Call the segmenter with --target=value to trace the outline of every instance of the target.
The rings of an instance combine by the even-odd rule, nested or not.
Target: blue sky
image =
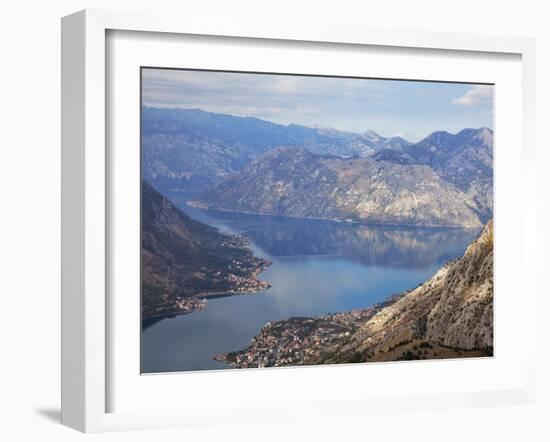
[[[426,82],[276,75],[156,69],[144,69],[142,73],[142,104],[150,107],[179,108],[198,108],[208,111],[243,116],[251,116],[283,124],[300,124],[308,126],[320,126],[356,132],[372,130],[384,136],[401,136],[414,142],[437,130],[455,133],[464,128],[493,127],[493,87],[480,85]]]

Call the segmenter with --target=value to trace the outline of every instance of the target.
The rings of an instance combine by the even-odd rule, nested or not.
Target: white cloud
[[[148,106],[170,108],[198,108],[208,111],[243,116],[251,116],[265,119],[284,124],[294,123],[303,124],[323,124],[332,125],[331,121],[339,117],[347,116],[349,122],[349,115],[356,110],[363,111],[369,104],[381,102],[384,98],[380,91],[384,85],[378,80],[360,80],[343,78],[245,73],[151,69],[142,70],[142,103]]]
[[[488,104],[492,104],[493,96],[493,86],[479,85],[469,90],[462,96],[451,101],[454,104],[461,105],[471,107],[475,107]]]

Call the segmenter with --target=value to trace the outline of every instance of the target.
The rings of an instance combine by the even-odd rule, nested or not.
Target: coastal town
[[[210,271],[207,267],[200,268],[200,271],[213,281],[218,281],[218,286],[228,287],[222,290],[201,291],[193,296],[197,298],[205,298],[230,295],[243,294],[252,294],[270,288],[270,284],[266,281],[256,279],[259,274],[273,263],[265,258],[255,256],[250,249],[250,239],[245,236],[223,233],[223,239],[220,246],[228,250],[234,249],[239,252],[238,257],[233,258],[222,270]]]
[[[252,273],[250,277],[245,277],[230,273],[227,276],[227,281],[231,283],[235,287],[225,292],[228,294],[252,294],[257,292],[263,290],[267,289],[271,287],[270,283],[266,281],[255,279],[258,273],[264,269],[259,270]]]
[[[256,293],[271,287],[268,282],[257,279],[258,275],[271,264],[269,260],[256,256],[250,247],[250,239],[240,235],[225,232],[192,219],[144,181],[142,191],[145,208],[144,226],[145,232],[142,245],[142,322],[147,323],[169,317],[191,313],[207,308],[207,299],[217,297]]]
[[[253,294],[271,287],[270,283],[266,281],[257,279],[257,276],[272,263],[267,259],[255,257],[251,254],[244,258],[232,260],[228,268],[228,273],[223,274],[219,271],[213,272],[210,277],[223,281],[230,287],[226,290],[217,290],[205,291],[197,293],[191,297],[181,297],[177,299],[175,309],[178,314],[186,314],[202,310],[206,308],[208,298],[213,298],[227,296]],[[243,237],[233,236],[233,240],[239,243],[239,246],[246,246],[248,239]]]
[[[290,365],[302,365],[317,364],[323,360],[323,353],[332,347],[341,345],[349,341],[357,329],[384,307],[394,302],[404,294],[390,296],[386,301],[368,308],[307,318],[297,317],[275,322],[269,322],[261,330],[258,335],[253,338],[249,346],[245,350],[215,355],[214,360],[226,363],[235,368],[255,368],[274,367]]]
[[[198,292],[190,296],[179,296],[174,301],[166,299],[166,303],[158,315],[150,315],[150,318],[160,317],[158,318],[187,314],[203,310],[207,307],[207,299],[226,296],[254,294],[271,287],[270,283],[266,281],[257,279],[257,276],[271,264],[269,260],[256,257],[251,254],[239,259],[233,259],[228,266],[226,274],[220,271],[210,272],[205,268],[201,269],[207,277],[218,281],[219,286],[228,288],[227,289],[211,290]],[[234,236],[232,242],[234,246],[237,244],[246,244],[246,240],[240,237]]]
[[[208,302],[204,299],[188,298],[178,298],[176,301],[176,307],[178,314],[184,314],[202,310],[206,308]]]
[[[312,318],[291,318],[287,320],[267,323],[256,337],[252,338],[251,344],[244,350],[215,356],[215,360],[227,363],[236,368],[252,368],[275,367],[289,365],[306,365],[320,359],[324,350],[334,345],[344,344],[360,325],[372,317],[376,310],[374,307],[369,309],[333,314]]]

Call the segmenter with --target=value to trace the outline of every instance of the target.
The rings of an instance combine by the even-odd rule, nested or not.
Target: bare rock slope
[[[280,215],[296,217],[359,221],[377,224],[476,227],[482,226],[471,196],[443,179],[428,165],[401,164],[364,158],[346,158],[316,155],[303,148],[281,147],[271,150],[253,162],[241,172],[234,175],[213,189],[202,194],[194,204],[213,209],[253,213]]]
[[[469,246],[462,258],[448,264],[438,271],[432,278],[391,305],[383,309],[375,315],[356,333],[351,341],[341,349],[335,349],[335,353],[346,353],[353,352],[368,353],[372,356],[386,352],[402,343],[418,340],[425,341],[433,345],[468,350],[493,348],[493,225],[491,220],[485,227],[480,237]]]

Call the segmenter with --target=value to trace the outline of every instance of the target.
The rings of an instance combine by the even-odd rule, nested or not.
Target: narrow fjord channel
[[[141,352],[143,373],[175,372],[179,371],[230,368],[224,364],[213,359],[214,355],[244,348],[266,323],[294,316],[312,316],[367,307],[384,300],[390,295],[419,285],[436,272],[446,261],[461,256],[468,245],[480,231],[476,229],[459,229],[377,226],[310,220],[204,211],[182,206],[182,210],[198,220],[226,231],[247,236],[256,255],[269,259],[273,264],[260,274],[259,278],[270,282],[271,288],[254,294],[222,297],[209,299],[206,309],[192,313],[162,320],[147,327],[142,331]]]

